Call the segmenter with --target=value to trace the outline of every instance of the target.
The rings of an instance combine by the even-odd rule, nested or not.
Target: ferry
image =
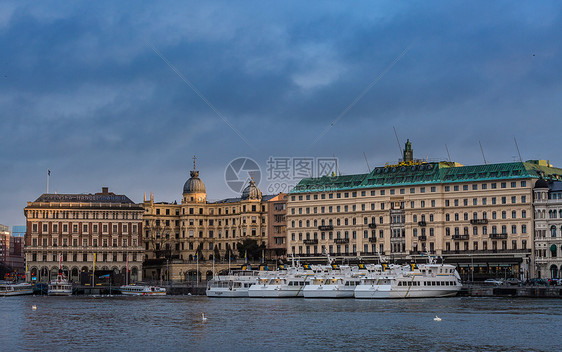
[[[53,296],[68,296],[72,295],[72,285],[60,272],[57,279],[53,280],[49,283],[48,290],[48,295]]]
[[[8,296],[27,295],[33,293],[33,289],[31,284],[27,283],[0,282],[0,296]]]
[[[53,296],[68,296],[72,295],[72,285],[64,275],[62,268],[62,253],[59,256],[59,268],[57,278],[49,283],[48,290],[48,295]]]
[[[229,275],[219,275],[210,280],[207,286],[206,293],[207,297],[250,297],[248,292],[250,287],[258,282],[258,277],[259,273],[254,271],[234,271]],[[266,275],[262,273],[262,278]]]
[[[248,296],[256,298],[272,298],[295,297],[304,297],[304,293],[303,290],[310,281],[314,274],[314,270],[307,266],[303,267],[302,266],[296,267],[292,266],[285,270],[280,270],[266,276],[260,276],[256,284],[252,285],[248,290]]]
[[[445,264],[436,264],[432,262],[428,264],[395,266],[386,270],[373,272],[367,274],[356,287],[354,293],[355,298],[427,298],[455,296],[460,290],[462,286],[460,277],[454,266]]]
[[[120,290],[123,295],[140,296],[165,296],[167,292],[165,288],[156,286],[140,285],[120,285]]]
[[[353,298],[355,289],[360,282],[361,278],[364,274],[355,268],[346,267],[342,267],[336,271],[332,271],[328,273],[320,273],[312,278],[309,283],[303,290],[303,296],[306,298]]]

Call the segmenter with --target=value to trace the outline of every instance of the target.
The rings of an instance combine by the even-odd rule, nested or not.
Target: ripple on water
[[[383,351],[408,350],[449,351],[467,350],[482,351],[551,351],[559,349],[557,327],[562,326],[562,300],[482,298],[467,298],[400,300],[353,300],[275,299],[212,299],[194,296],[170,296],[159,298],[131,297],[38,297],[28,296],[1,299],[0,316],[4,328],[0,330],[0,339],[5,347],[30,351],[59,350],[109,350],[142,351],[156,348],[167,350],[239,351],[246,350],[259,351],[284,350],[323,351],[341,350],[350,351],[378,350]],[[441,322],[432,321],[435,314],[442,318]],[[201,318],[201,311],[209,318],[205,323]],[[37,305],[37,310],[30,310],[33,304]]]

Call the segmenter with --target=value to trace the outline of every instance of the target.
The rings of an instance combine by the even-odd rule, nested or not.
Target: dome
[[[242,200],[246,200],[248,199],[253,200],[258,199],[258,200],[262,198],[262,193],[259,189],[255,184],[254,180],[252,179],[249,184],[243,191],[242,196]]]
[[[185,182],[183,189],[183,194],[194,193],[206,193],[205,185],[204,185],[203,181],[200,180],[198,171],[191,171],[190,174],[191,177]]]
[[[544,188],[548,189],[549,187],[549,186],[547,181],[541,177],[536,182],[534,187],[535,189],[540,188]]]

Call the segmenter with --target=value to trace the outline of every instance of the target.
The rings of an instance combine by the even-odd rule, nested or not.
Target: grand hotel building
[[[58,274],[59,262],[62,258],[63,271],[72,281],[78,281],[82,272],[92,272],[95,264],[95,270],[111,270],[124,276],[128,266],[130,280],[133,282],[142,280],[142,271],[143,249],[141,245],[142,221],[143,208],[124,195],[116,195],[104,187],[101,193],[89,194],[43,194],[36,200],[28,203],[24,210],[27,226],[25,237],[25,255],[30,279],[47,282]]]
[[[374,259],[381,255],[394,261],[421,261],[426,251],[443,258],[445,262],[458,265],[466,279],[491,276],[513,276],[526,278],[534,276],[533,249],[533,187],[539,177],[558,179],[562,176],[562,169],[554,168],[544,161],[535,161],[465,166],[451,162],[423,162],[414,160],[411,145],[408,140],[404,153],[404,159],[397,164],[378,167],[368,174],[308,178],[301,180],[288,196],[287,215],[287,254],[303,257],[321,257],[325,252],[337,257]]]

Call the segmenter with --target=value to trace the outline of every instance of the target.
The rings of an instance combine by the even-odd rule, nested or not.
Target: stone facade
[[[267,250],[268,254],[267,257],[269,260],[286,258],[286,251],[287,247],[286,236],[287,234],[286,229],[287,225],[286,218],[287,208],[286,210],[287,200],[287,194],[281,193],[268,201],[268,245]]]
[[[143,208],[123,195],[117,195],[103,188],[101,193],[89,194],[43,194],[35,202],[28,202],[24,210],[27,223],[25,238],[25,254],[29,279],[45,282],[57,275],[60,259],[64,271],[71,280],[78,281],[82,272],[92,272],[95,258],[95,270],[109,270],[125,275],[128,261],[131,282],[142,280],[142,271],[143,249],[141,241]]]
[[[413,153],[407,144],[408,154],[399,164],[377,167],[369,174],[338,176],[303,179],[289,194],[287,221],[288,227],[287,246],[288,254],[303,257],[320,257],[325,253],[338,257],[374,259],[380,254],[396,261],[423,260],[422,253],[429,252],[441,257],[447,262],[458,265],[464,278],[499,276],[532,277],[533,219],[532,187],[540,172],[553,176],[562,174],[562,170],[543,165],[539,162],[513,163],[466,166],[449,162],[425,162],[413,160]]]
[[[246,240],[254,240],[263,250],[257,251],[262,257],[268,244],[268,219],[267,212],[269,195],[264,197],[252,179],[244,190],[240,198],[232,198],[208,203],[205,184],[199,179],[199,172],[194,170],[184,185],[181,203],[155,202],[153,195],[143,203],[144,213],[143,220],[144,226],[143,241],[145,252],[145,277],[150,280],[186,281],[204,278],[214,275],[211,267],[215,266],[215,272],[227,268],[229,263],[246,257],[238,252],[238,247]],[[248,258],[256,261],[260,258]]]
[[[535,251],[535,264],[538,277],[545,278],[560,278],[562,269],[562,181],[552,181],[548,182],[544,179],[540,179],[535,183],[534,194],[535,222],[535,237],[534,241]]]

